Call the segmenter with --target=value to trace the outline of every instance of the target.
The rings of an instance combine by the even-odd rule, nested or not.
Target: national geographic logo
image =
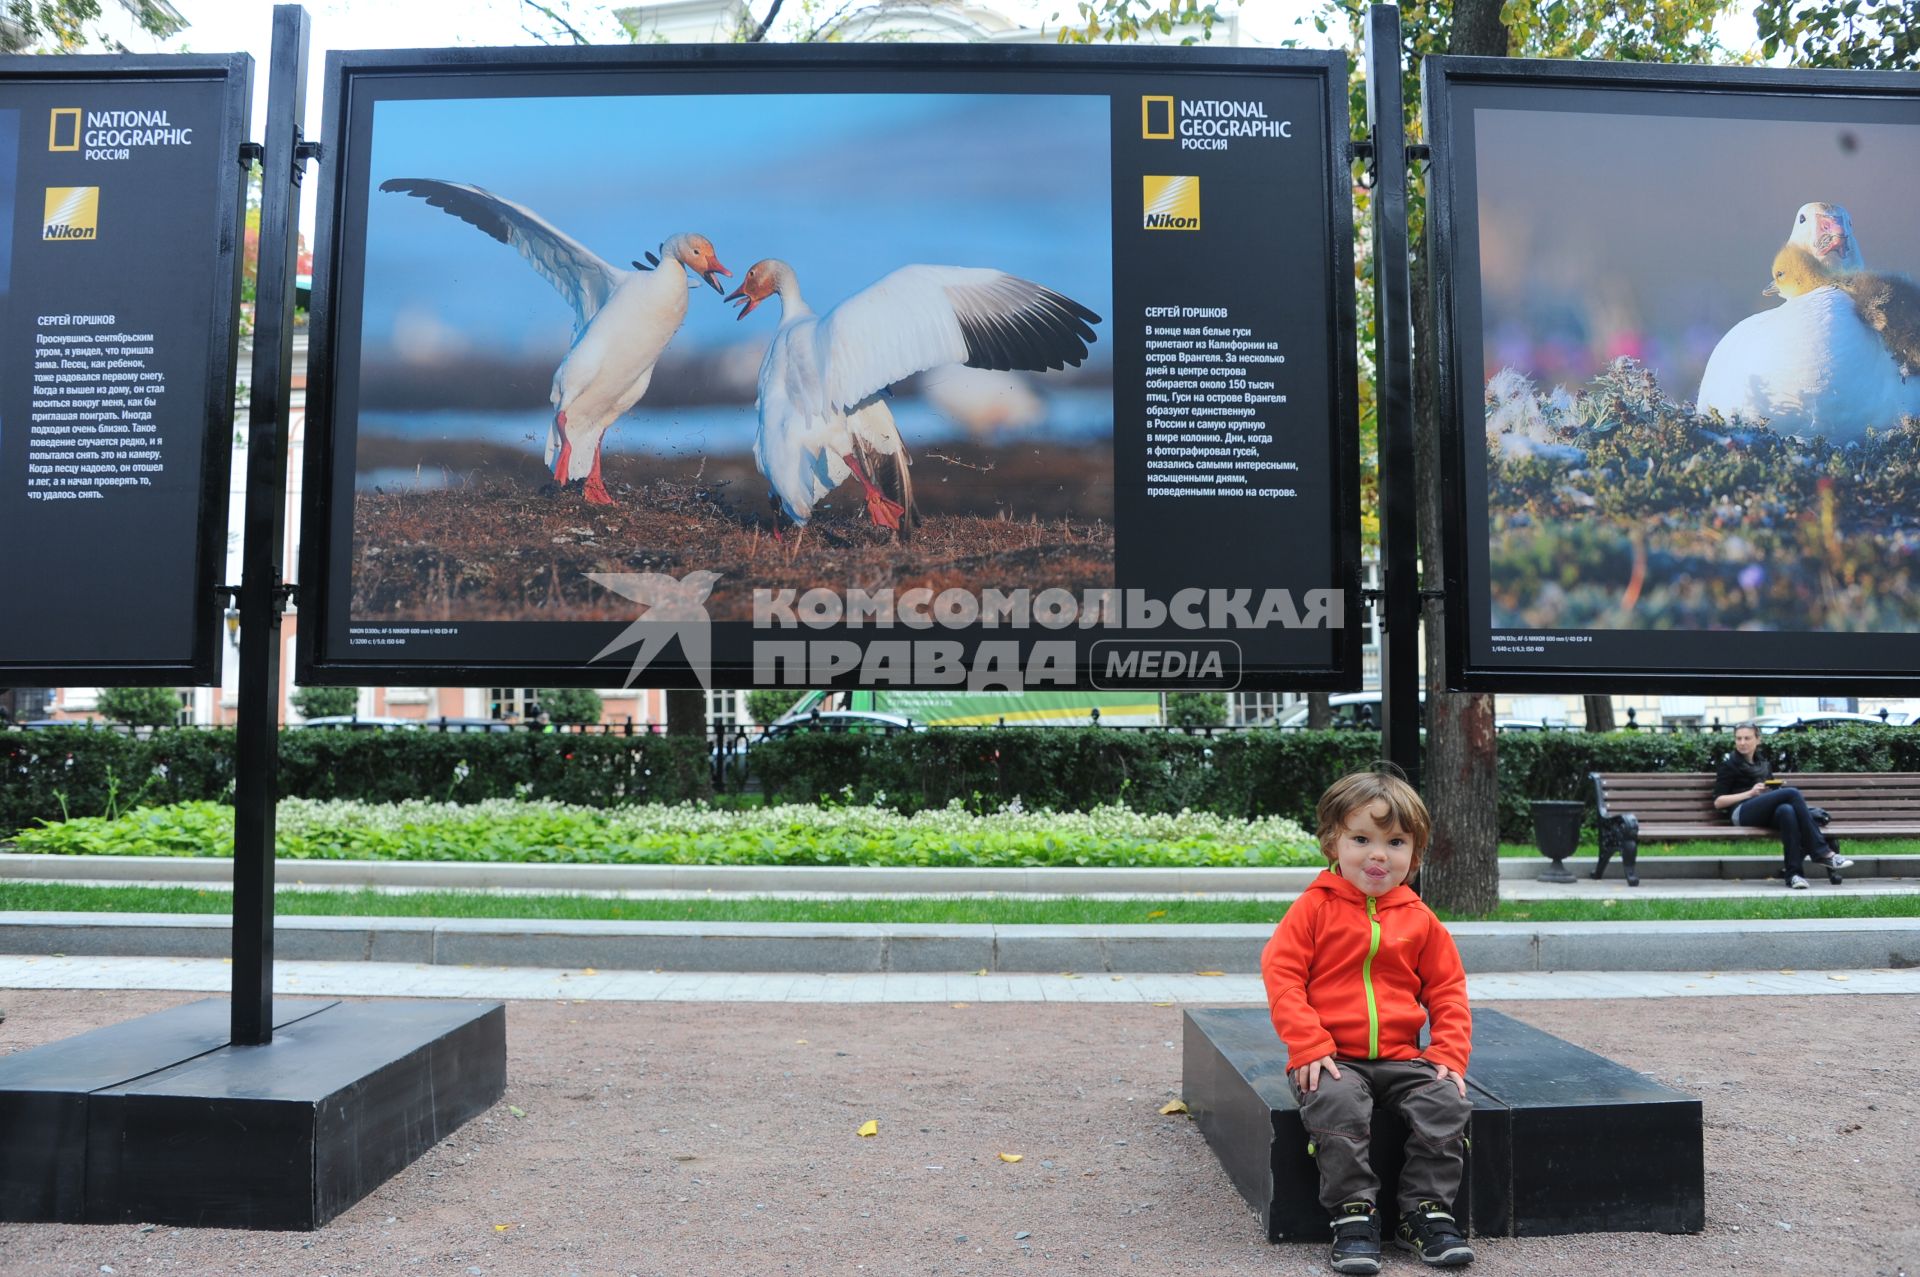
[[[1143,96],[1141,100],[1142,116],[1142,140],[1172,140],[1175,135],[1175,99],[1171,96]]]
[[[1143,228],[1147,230],[1174,231],[1197,231],[1201,229],[1200,206],[1200,185],[1198,176],[1148,176],[1143,177],[1144,199]]]
[[[97,238],[99,187],[46,187],[43,239],[49,241],[93,240]]]
[[[53,152],[72,152],[80,149],[82,108],[58,108],[50,111],[48,151]]]
[[[1142,140],[1178,140],[1180,150],[1227,151],[1233,139],[1293,139],[1293,121],[1268,117],[1266,102],[1255,99],[1178,99],[1171,95],[1142,95]]]

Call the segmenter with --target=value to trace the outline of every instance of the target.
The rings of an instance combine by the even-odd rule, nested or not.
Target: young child
[[[1332,1268],[1340,1273],[1373,1274],[1382,1269],[1377,1179],[1369,1164],[1370,1123],[1375,1103],[1397,1110],[1410,1130],[1396,1198],[1401,1217],[1394,1241],[1429,1265],[1454,1268],[1472,1262],[1474,1254],[1449,1210],[1463,1178],[1463,1136],[1471,1111],[1464,1076],[1472,1046],[1465,973],[1450,933],[1404,882],[1418,869],[1431,829],[1430,815],[1414,788],[1395,775],[1362,771],[1337,780],[1318,800],[1318,837],[1329,866],[1289,908],[1263,953],[1262,968],[1274,1025],[1288,1050],[1288,1072],[1320,1171],[1322,1203],[1333,1216]],[[1431,1021],[1431,1045],[1420,1048],[1421,1027]]]

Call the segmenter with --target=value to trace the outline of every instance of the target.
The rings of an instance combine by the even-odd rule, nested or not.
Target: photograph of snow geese
[[[1856,103],[1790,104],[1748,119],[1726,104],[1662,114],[1479,110],[1474,118],[1490,600],[1493,630],[1754,631],[1883,634],[1920,631],[1920,300],[1920,106],[1911,101],[1865,109]]]
[[[375,106],[368,165],[359,321],[336,411],[336,438],[353,441],[351,612],[356,621],[627,620],[632,604],[594,584],[592,574],[717,572],[712,619],[748,620],[755,588],[1099,588],[1113,585],[1113,365],[1105,330],[1113,301],[1109,99],[1068,95],[830,94],[385,99]],[[738,316],[723,295],[750,310],[775,292],[743,269],[766,258],[785,264],[789,283],[767,315]]]

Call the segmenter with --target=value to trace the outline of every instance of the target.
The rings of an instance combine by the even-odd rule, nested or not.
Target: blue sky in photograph
[[[391,342],[400,350],[564,351],[572,319],[567,303],[508,247],[418,199],[376,189],[391,177],[424,177],[475,184],[530,208],[621,268],[681,230],[706,234],[736,283],[754,261],[771,255],[792,262],[810,306],[819,313],[903,264],[992,266],[1045,283],[1108,317],[1112,310],[1108,101],[1104,97],[909,95],[707,96],[382,101],[376,108],[371,154],[365,315],[366,355]],[[702,285],[676,344],[687,350],[739,343],[758,324],[769,337],[777,322],[765,306],[744,322]]]
[[[1476,115],[1485,372],[1512,365],[1541,383],[1575,388],[1618,355],[1631,355],[1651,365],[1668,394],[1691,399],[1716,341],[1742,319],[1780,303],[1764,295],[1774,255],[1791,233],[1799,206],[1817,200],[1847,207],[1868,269],[1920,278],[1920,126],[1845,120],[1670,116],[1480,109]]]

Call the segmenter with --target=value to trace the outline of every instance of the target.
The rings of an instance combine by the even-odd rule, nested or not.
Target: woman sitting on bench
[[[1718,765],[1713,803],[1716,810],[1730,810],[1733,824],[1751,827],[1773,827],[1779,831],[1785,859],[1785,882],[1788,889],[1806,889],[1809,885],[1802,872],[1806,858],[1831,871],[1845,868],[1852,863],[1827,845],[1800,790],[1772,778],[1770,762],[1758,756],[1759,736],[1757,727],[1749,721],[1736,726],[1733,737],[1735,750]]]

